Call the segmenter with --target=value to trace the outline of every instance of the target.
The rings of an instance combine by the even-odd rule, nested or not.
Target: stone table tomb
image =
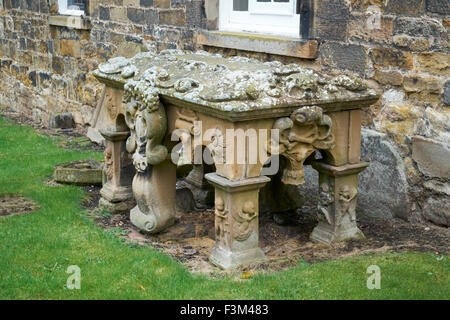
[[[335,76],[316,72],[294,64],[286,65],[279,62],[262,62],[242,57],[226,58],[201,51],[197,52],[168,50],[158,53],[141,53],[130,59],[116,57],[101,65],[94,73],[98,80],[106,85],[101,104],[107,116],[101,133],[106,140],[105,163],[105,181],[101,191],[102,203],[113,210],[123,211],[130,210],[130,221],[143,232],[156,233],[170,227],[175,221],[175,201],[176,167],[187,164],[194,164],[190,177],[191,182],[204,186],[204,178],[215,187],[215,224],[216,242],[209,259],[223,269],[266,259],[258,244],[258,192],[281,169],[281,181],[286,184],[296,185],[304,183],[303,165],[308,162],[319,172],[319,189],[318,224],[311,235],[311,240],[327,243],[363,236],[356,223],[356,206],[358,174],[369,165],[360,161],[360,153],[362,108],[370,106],[378,99],[378,94],[367,87],[363,80],[341,75]],[[215,172],[203,174],[203,167],[205,163],[215,168]],[[322,155],[317,161],[316,150]]]

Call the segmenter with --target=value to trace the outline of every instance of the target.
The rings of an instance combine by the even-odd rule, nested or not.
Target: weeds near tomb
[[[240,275],[220,277],[215,280],[190,274],[183,266],[167,256],[150,248],[129,244],[125,245],[116,236],[95,226],[94,222],[83,213],[80,204],[85,196],[83,189],[71,186],[50,186],[43,183],[46,177],[50,176],[56,163],[92,158],[99,160],[103,158],[101,153],[68,150],[57,147],[58,139],[38,135],[31,128],[12,125],[0,117],[0,194],[19,194],[36,202],[40,209],[31,214],[0,218],[0,299],[368,299],[448,299],[450,295],[450,260],[448,256],[431,253],[413,253],[370,255],[355,257],[322,263],[308,264],[299,258],[298,266],[287,271],[269,274],[256,273],[248,279],[241,279]],[[366,286],[368,275],[366,271],[369,265],[378,265],[381,270],[381,290],[369,290]],[[66,271],[70,265],[79,266],[81,273],[81,290],[71,290],[65,285],[69,275]]]

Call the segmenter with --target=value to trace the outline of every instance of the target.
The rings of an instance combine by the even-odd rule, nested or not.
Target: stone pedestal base
[[[134,168],[130,157],[125,148],[125,139],[129,136],[129,132],[105,131],[101,131],[102,136],[104,137],[106,142],[104,176],[104,184],[100,192],[102,197],[99,203],[99,207],[111,213],[118,213],[127,212],[135,205],[131,185],[131,181],[134,174]]]
[[[214,246],[211,253],[210,257],[210,261],[215,265],[225,269],[232,269],[238,266],[267,261],[268,260],[264,253],[259,247],[246,250],[238,251],[234,252],[220,246]]]
[[[131,186],[127,186],[119,187],[113,186],[109,183],[106,183],[100,191],[102,198],[110,202],[124,202],[133,199],[133,195]]]
[[[356,226],[350,223],[345,224],[344,227],[340,227],[335,231],[332,226],[327,223],[320,222],[315,228],[310,236],[310,239],[315,242],[330,244],[334,242],[345,241],[343,240],[353,239],[364,238],[364,235],[360,229]]]
[[[117,214],[130,212],[128,211],[135,206],[135,202],[134,199],[129,199],[125,201],[117,202],[111,202],[107,200],[104,198],[100,198],[98,206],[99,208],[108,212],[112,214]]]
[[[259,247],[258,232],[258,197],[259,189],[271,180],[264,176],[242,180],[235,181],[229,180],[215,173],[210,173],[205,176],[208,181],[215,187],[215,221],[216,243],[210,256],[210,261],[214,264],[222,268],[227,269],[234,268],[238,266],[263,261],[267,258]]]
[[[313,162],[312,165],[319,173],[319,194],[318,215],[319,223],[313,231],[310,237],[312,241],[328,244],[334,242],[357,238],[363,238],[364,236],[357,226],[356,221],[356,211],[358,180],[358,174],[362,171],[369,165],[368,163],[350,164],[342,166],[334,166],[321,162]]]

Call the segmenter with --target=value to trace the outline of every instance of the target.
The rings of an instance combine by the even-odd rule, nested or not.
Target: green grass
[[[55,187],[44,185],[43,181],[52,174],[53,166],[62,162],[90,158],[101,159],[102,155],[98,153],[72,151],[58,148],[56,139],[36,134],[32,128],[15,126],[0,117],[0,193],[19,193],[36,201],[42,209],[32,214],[0,218],[0,299],[446,299],[450,298],[449,277],[450,264],[447,256],[442,259],[433,254],[411,253],[362,256],[311,265],[300,260],[298,266],[287,271],[265,275],[259,274],[248,280],[237,280],[225,277],[214,280],[201,276],[193,276],[184,267],[167,256],[149,248],[126,245],[116,237],[116,230],[105,231],[97,227],[84,213],[79,204],[84,192],[79,188],[69,186]],[[81,267],[81,290],[70,290],[65,287],[68,276],[65,271],[70,264]],[[366,270],[369,265],[378,265],[381,269],[381,290],[368,290],[366,286],[367,277]]]

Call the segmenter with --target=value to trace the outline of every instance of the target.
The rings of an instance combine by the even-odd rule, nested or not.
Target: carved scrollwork
[[[282,155],[288,159],[287,167],[283,170],[282,182],[286,184],[291,184],[296,185],[304,183],[303,162],[317,149],[321,149],[325,150],[333,148],[334,144],[334,138],[331,132],[332,121],[330,117],[323,114],[322,108],[315,106],[306,106],[298,109],[292,113],[290,117],[280,118],[274,122],[273,129],[279,129],[279,143],[278,154]]]

